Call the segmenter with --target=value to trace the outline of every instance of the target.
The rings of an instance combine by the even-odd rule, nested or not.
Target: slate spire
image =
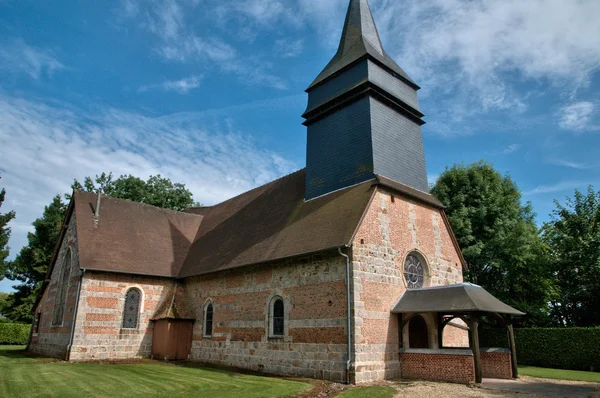
[[[418,90],[418,86],[414,82],[397,64],[385,51],[384,49],[367,0],[351,0],[349,5],[339,46],[338,51],[330,62],[309,87],[309,90],[357,60],[368,55],[376,59],[399,75]]]
[[[308,105],[303,117],[308,128],[306,182],[305,199],[309,200],[377,177],[385,177],[407,187],[424,192],[428,191],[427,177],[421,127],[424,123],[418,102],[417,93],[419,87],[392,59],[384,49],[367,0],[350,0],[338,51],[329,63],[308,88]]]

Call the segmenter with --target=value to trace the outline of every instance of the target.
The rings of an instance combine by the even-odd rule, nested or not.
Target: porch
[[[525,314],[501,302],[479,286],[465,283],[455,285],[409,290],[404,293],[392,311],[399,316],[399,328],[401,349],[399,355],[402,377],[438,381],[445,381],[469,384],[474,383],[481,383],[483,378],[494,378],[509,379],[518,377],[516,350],[512,322],[514,316]],[[478,329],[483,316],[491,317],[499,321],[506,329],[510,349],[480,348]],[[444,348],[444,328],[459,319],[462,325],[452,325],[468,330],[469,348]]]

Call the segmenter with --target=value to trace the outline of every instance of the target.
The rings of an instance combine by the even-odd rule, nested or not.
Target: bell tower
[[[392,59],[384,50],[367,0],[350,0],[349,6],[338,51],[329,63],[308,88],[308,106],[303,116],[307,130],[307,170],[305,199],[309,200],[373,178],[378,175],[427,193],[428,187],[421,127],[424,123],[417,99],[417,92],[420,88]]]

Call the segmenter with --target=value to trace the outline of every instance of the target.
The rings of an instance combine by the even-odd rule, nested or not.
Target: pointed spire
[[[419,88],[408,76],[391,58],[384,50],[367,0],[350,0],[346,18],[340,43],[337,53],[330,62],[309,87],[308,90],[322,82],[360,58],[369,55],[399,75],[405,80],[416,88]]]

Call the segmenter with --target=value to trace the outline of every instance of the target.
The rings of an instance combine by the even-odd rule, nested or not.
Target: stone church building
[[[503,320],[511,332],[510,316],[520,313],[498,301],[478,286],[463,283],[464,260],[441,203],[429,194],[421,127],[424,123],[417,97],[418,86],[383,49],[367,0],[351,0],[338,52],[308,88],[308,106],[304,116],[308,134],[306,168],[214,206],[194,208],[178,212],[81,191],[74,192],[49,271],[36,306],[29,346],[31,352],[73,361],[110,360],[150,357],[173,360],[184,359],[263,372],[355,383],[394,378],[423,378],[470,383],[485,377],[516,377],[514,351],[479,349],[477,331],[479,315],[488,311]]]

